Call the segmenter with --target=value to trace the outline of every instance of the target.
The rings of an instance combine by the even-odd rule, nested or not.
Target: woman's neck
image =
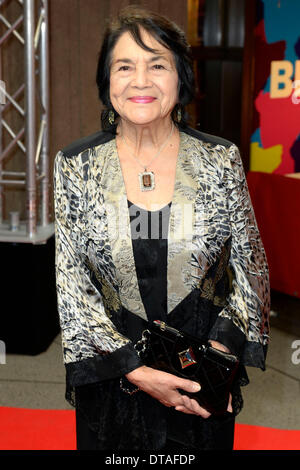
[[[135,154],[141,154],[142,151],[154,150],[154,149],[158,150],[164,143],[171,133],[174,125],[170,118],[161,121],[145,125],[136,125],[127,121],[122,120],[118,126],[117,134],[125,140]]]

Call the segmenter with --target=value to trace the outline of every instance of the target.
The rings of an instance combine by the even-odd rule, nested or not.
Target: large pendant
[[[139,174],[140,188],[142,191],[146,191],[153,190],[155,187],[155,182],[154,173],[150,171],[144,171],[144,172]]]

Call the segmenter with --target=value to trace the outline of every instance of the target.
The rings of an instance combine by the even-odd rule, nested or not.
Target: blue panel
[[[296,44],[300,37],[300,1],[296,0],[263,0],[264,8],[265,31],[267,43],[271,43],[283,40],[286,41],[285,60],[288,60],[294,63],[295,61],[299,59],[296,52]]]

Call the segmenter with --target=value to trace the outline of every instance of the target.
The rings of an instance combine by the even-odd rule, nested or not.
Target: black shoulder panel
[[[223,138],[209,134],[205,133],[199,131],[189,127],[179,129],[181,130],[189,135],[205,142],[214,144],[215,145],[221,145],[226,147],[227,148],[234,144],[233,143]]]
[[[67,157],[71,157],[77,155],[85,150],[105,143],[110,141],[115,137],[112,133],[105,131],[100,131],[82,138],[78,139],[62,149],[62,153]],[[222,145],[229,148],[233,143],[227,140],[220,137],[198,131],[189,127],[181,127],[180,130],[197,139],[206,142],[211,143],[215,145]]]
[[[99,131],[95,133],[77,140],[73,142],[61,150],[63,154],[67,157],[71,157],[77,155],[85,150],[105,143],[113,139],[114,135],[108,132]]]

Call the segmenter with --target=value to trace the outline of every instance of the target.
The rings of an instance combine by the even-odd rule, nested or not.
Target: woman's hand
[[[218,342],[213,340],[209,340],[209,342],[213,348],[220,350],[227,353],[230,353],[230,350],[224,345]]]
[[[206,409],[202,408],[196,400],[180,393],[178,389],[189,392],[196,392],[201,389],[200,385],[196,382],[187,379],[183,379],[172,374],[157,370],[146,366],[142,366],[127,374],[126,378],[142,390],[158,400],[167,407],[173,407],[177,410],[185,413],[199,415],[203,418],[208,418],[211,414]],[[215,348],[225,352],[230,352],[228,348],[219,342],[211,340],[210,343]],[[227,411],[232,413],[232,397],[230,393]]]
[[[181,394],[178,389],[189,392],[196,392],[200,390],[200,385],[196,382],[187,379],[183,379],[172,374],[161,371],[146,366],[142,366],[127,374],[126,378],[142,390],[158,400],[167,407],[174,407],[177,411],[181,411],[185,413],[199,415],[203,418],[207,418],[211,415],[209,412],[200,406],[196,400]]]

